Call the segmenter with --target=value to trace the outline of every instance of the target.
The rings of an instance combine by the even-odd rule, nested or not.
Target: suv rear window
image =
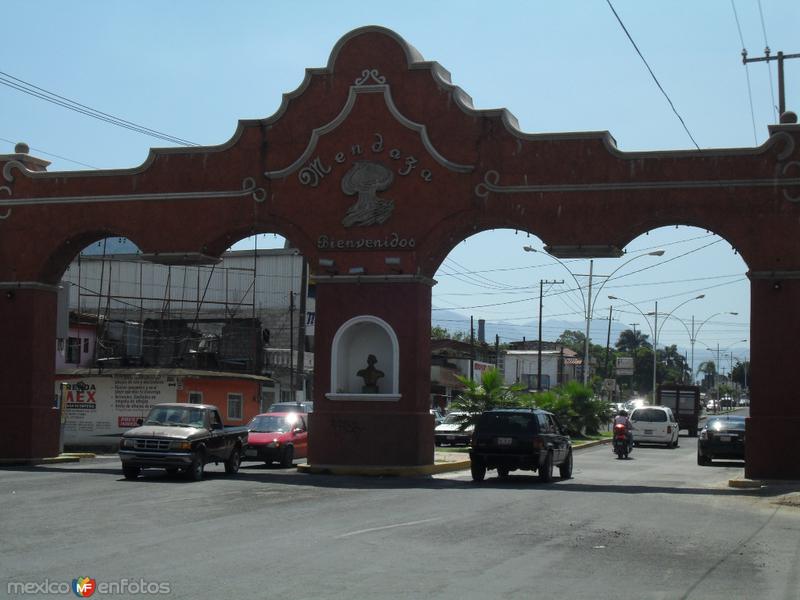
[[[535,414],[495,413],[488,412],[481,415],[478,422],[477,428],[483,433],[494,434],[537,433],[537,419]]]
[[[643,409],[636,409],[631,417],[631,421],[656,422],[667,422],[667,416],[666,411],[654,408],[645,408]]]

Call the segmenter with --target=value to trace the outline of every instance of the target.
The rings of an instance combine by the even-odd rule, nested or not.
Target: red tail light
[[[671,434],[671,430],[672,430],[671,426],[668,425],[667,428],[667,433],[670,434]]]

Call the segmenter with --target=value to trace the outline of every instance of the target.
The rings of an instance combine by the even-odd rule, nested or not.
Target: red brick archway
[[[231,141],[218,147],[154,150],[142,166],[127,170],[88,172],[32,172],[39,164],[26,155],[0,155],[0,332],[5,391],[2,397],[6,426],[0,440],[0,458],[53,455],[57,448],[57,423],[52,410],[55,309],[55,286],[72,258],[89,242],[110,235],[126,236],[157,261],[191,263],[220,255],[235,240],[258,231],[276,231],[289,238],[310,261],[318,282],[314,433],[310,462],[318,464],[424,465],[432,462],[432,419],[428,413],[431,277],[451,248],[470,234],[502,226],[535,232],[556,256],[615,256],[635,236],[662,225],[695,225],[722,235],[738,250],[750,268],[753,386],[746,473],[753,477],[799,477],[800,399],[794,383],[794,342],[800,319],[800,125],[775,125],[767,142],[758,148],[699,151],[623,153],[607,132],[530,135],[520,132],[512,115],[503,110],[475,111],[466,93],[451,84],[446,70],[421,55],[390,30],[371,27],[350,32],[336,45],[325,68],[308,70],[302,86],[286,96],[278,113],[264,120],[242,121]],[[378,400],[330,387],[343,361],[332,360],[331,347],[342,325],[363,316],[388,325],[396,339],[397,390]]]

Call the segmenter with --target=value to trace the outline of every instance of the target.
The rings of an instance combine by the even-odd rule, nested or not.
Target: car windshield
[[[251,432],[269,432],[284,433],[289,431],[297,420],[292,418],[293,415],[261,415],[254,417],[247,427]]]
[[[644,408],[642,409],[636,409],[631,416],[631,421],[658,422],[664,422],[668,421],[666,411],[654,408]]]
[[[144,424],[153,425],[204,427],[203,412],[200,408],[188,407],[160,407],[152,409]]]
[[[294,403],[276,403],[271,405],[269,411],[272,412],[304,412],[304,407],[302,404]]]
[[[481,415],[478,424],[478,428],[482,433],[501,434],[526,433],[524,432],[536,433],[536,419],[535,414],[494,413],[489,412]]]
[[[745,426],[745,417],[730,416],[725,418],[718,418],[710,419],[707,424],[707,428],[714,431],[729,430],[744,430]]]
[[[444,419],[442,423],[445,424],[459,424],[463,422],[466,416],[462,413],[449,413]]]

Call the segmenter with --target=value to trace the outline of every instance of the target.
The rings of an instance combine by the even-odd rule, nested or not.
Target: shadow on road
[[[123,479],[119,466],[88,466],[84,467],[44,465],[0,468],[0,472],[60,473],[108,475],[122,485],[154,485],[191,484],[198,486],[217,480],[245,484],[261,483],[297,487],[312,487],[338,489],[424,489],[461,490],[465,493],[476,493],[501,490],[526,490],[551,493],[593,493],[634,495],[663,494],[714,496],[772,497],[800,490],[800,482],[774,482],[760,489],[709,487],[684,487],[668,485],[647,485],[620,483],[581,483],[579,479],[560,480],[556,478],[554,482],[546,484],[539,481],[537,475],[511,475],[504,479],[491,477],[479,484],[461,479],[435,477],[351,476],[316,474],[302,474],[290,469],[260,464],[245,467],[232,477],[220,471],[206,471],[204,482],[192,482],[182,474],[170,475],[159,469],[144,470],[142,475],[134,482]],[[712,466],[742,466],[738,463],[719,462]]]

